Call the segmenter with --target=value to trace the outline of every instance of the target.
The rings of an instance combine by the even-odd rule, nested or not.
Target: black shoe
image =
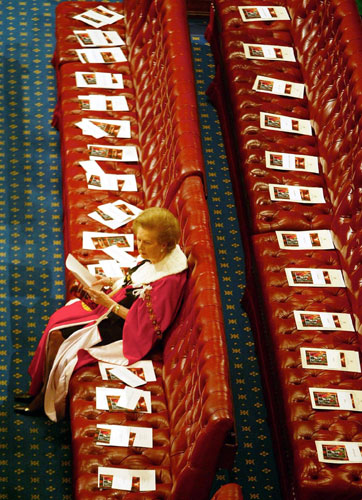
[[[28,403],[32,401],[34,397],[28,393],[19,393],[14,395],[14,400],[17,401],[25,403]]]
[[[28,405],[19,403],[15,403],[13,407],[14,411],[19,414],[26,415],[41,415],[42,413],[43,412],[39,409],[32,410]]]

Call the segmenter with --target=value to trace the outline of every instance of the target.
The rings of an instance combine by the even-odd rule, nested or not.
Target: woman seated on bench
[[[97,307],[91,309],[79,300],[72,301],[58,310],[52,315],[41,339],[29,368],[31,379],[29,393],[17,395],[14,410],[22,414],[32,414],[44,411],[52,421],[56,421],[64,417],[66,397],[70,378],[74,370],[97,360],[121,365],[131,364],[143,358],[173,321],[180,306],[187,275],[187,259],[177,243],[180,237],[180,229],[177,219],[167,209],[157,208],[150,208],[143,211],[134,221],[133,226],[139,254],[143,259],[135,268],[131,269],[125,279],[118,280],[102,277],[95,284],[112,287],[112,292],[106,293],[94,288],[85,289]]]

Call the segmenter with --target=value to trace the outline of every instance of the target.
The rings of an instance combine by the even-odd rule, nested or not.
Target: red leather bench
[[[238,484],[232,483],[228,483],[230,484],[223,485],[215,494],[212,499],[213,500],[242,500],[243,498],[240,486]]]
[[[355,2],[347,0],[316,1],[312,0],[265,2],[215,0],[207,32],[216,62],[216,76],[208,92],[217,107],[222,125],[247,261],[247,286],[243,301],[253,326],[267,400],[283,492],[286,499],[311,500],[322,498],[359,500],[362,496],[362,465],[357,463],[339,465],[319,462],[315,444],[316,440],[341,441],[362,441],[362,418],[359,412],[316,410],[312,408],[309,387],[361,390],[361,374],[352,372],[304,369],[301,364],[300,346],[360,351],[361,318],[362,242],[361,219],[361,119],[362,73],[360,68],[362,29]],[[285,272],[285,267],[343,269],[346,287],[319,288],[289,287]],[[275,231],[281,229],[293,231],[327,229],[332,231],[335,250],[280,250]],[[352,315],[356,332],[328,330],[297,330],[293,314],[294,310],[305,310],[347,313]],[[265,167],[265,150],[319,156],[319,174],[272,170]],[[323,187],[326,203],[307,205],[285,201],[270,201],[269,185],[278,184]],[[261,111],[311,120],[315,134],[307,136],[260,128]],[[296,99],[253,91],[252,87],[257,75],[306,84],[306,98]],[[246,59],[242,42],[293,46],[297,57],[297,62]],[[291,21],[243,23],[237,7],[251,5],[281,5],[287,7]]]
[[[233,412],[220,295],[204,185],[204,172],[186,13],[184,3],[170,0],[127,0],[120,4],[108,3],[104,5],[125,15],[124,22],[106,27],[111,31],[115,25],[127,43],[127,63],[100,65],[79,63],[75,51],[79,47],[73,33],[73,29],[84,29],[85,25],[73,19],[75,15],[97,6],[100,2],[63,2],[58,5],[56,13],[56,48],[53,61],[57,73],[58,101],[53,121],[60,134],[63,177],[64,227],[65,253],[71,252],[86,264],[95,262],[105,254],[82,249],[82,231],[104,231],[104,227],[88,217],[88,213],[99,204],[119,197],[142,208],[150,206],[164,206],[170,209],[180,221],[182,232],[181,244],[188,258],[189,274],[185,299],[174,323],[163,340],[149,356],[154,362],[157,379],[143,387],[152,392],[152,413],[113,413],[97,410],[95,406],[95,387],[101,385],[114,385],[114,381],[102,381],[97,366],[83,367],[72,376],[69,392],[69,406],[72,434],[74,481],[74,496],[77,500],[110,498],[179,499],[207,499],[216,470],[219,465],[230,466],[235,448]],[[88,190],[84,173],[78,162],[88,160],[87,144],[114,144],[114,139],[96,139],[83,136],[76,124],[82,117],[89,117],[89,112],[80,108],[77,96],[88,92],[76,87],[75,71],[105,71],[123,74],[124,90],[91,89],[91,94],[125,95],[129,106],[127,113],[92,112],[92,117],[130,117],[133,139],[124,139],[115,144],[137,146],[139,161],[130,163],[106,161],[99,162],[107,173],[135,173],[139,191],[119,194]],[[100,490],[97,486],[97,466],[106,466],[156,470],[156,492],[135,493],[113,490]],[[154,429],[154,445],[153,449],[100,447],[94,444],[96,424],[101,422],[147,426]],[[69,299],[72,277],[67,274],[67,292]],[[121,232],[128,232],[132,229],[126,226]]]

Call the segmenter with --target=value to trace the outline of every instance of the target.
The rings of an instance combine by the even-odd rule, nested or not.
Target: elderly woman
[[[106,293],[93,287],[85,289],[97,306],[92,311],[80,300],[72,301],[53,314],[40,341],[29,369],[32,381],[28,393],[15,397],[19,402],[14,405],[14,411],[24,414],[35,414],[43,408],[50,419],[56,421],[64,416],[67,391],[70,378],[74,370],[96,360],[123,365],[136,362],[145,356],[170,325],[175,317],[180,305],[186,280],[187,259],[177,243],[180,237],[180,228],[177,220],[168,210],[160,208],[149,208],[142,212],[134,221],[133,226],[139,254],[143,260],[129,272],[126,278],[118,281],[108,278],[99,278],[95,284],[113,287],[111,293]]]

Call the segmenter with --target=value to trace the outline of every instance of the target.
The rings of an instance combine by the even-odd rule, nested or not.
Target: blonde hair
[[[166,253],[170,252],[174,249],[180,238],[181,232],[178,220],[168,209],[155,207],[145,209],[133,222],[133,231],[135,234],[140,226],[145,229],[154,230],[157,234],[157,239],[160,245],[166,244]]]

